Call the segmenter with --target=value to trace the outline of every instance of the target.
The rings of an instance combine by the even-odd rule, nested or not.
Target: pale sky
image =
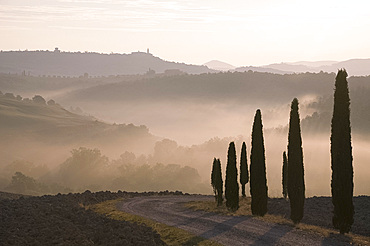
[[[299,61],[335,60],[340,61],[355,58],[370,58],[370,1],[336,1],[314,0],[310,1],[276,0],[261,0],[257,1],[245,0],[111,0],[0,0],[0,50],[52,50],[56,47],[63,51],[89,51],[107,53],[130,53],[134,51],[146,51],[147,47],[154,55],[166,60],[194,64],[202,64],[212,60],[219,60],[238,66],[263,65],[273,63]]]

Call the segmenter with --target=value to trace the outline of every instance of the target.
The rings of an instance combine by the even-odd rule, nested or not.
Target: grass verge
[[[123,212],[117,209],[117,204],[123,200],[122,199],[110,200],[87,207],[100,214],[106,215],[108,217],[117,220],[123,220],[145,225],[151,228],[158,233],[163,241],[168,245],[186,245],[215,246],[219,246],[222,244],[209,240],[207,240],[201,237],[192,234],[184,230],[164,224],[139,216]]]
[[[296,228],[302,230],[318,234],[324,237],[336,238],[339,240],[344,241],[358,245],[370,245],[370,237],[368,237],[351,233],[343,235],[339,234],[338,231],[331,229],[314,225],[300,223],[296,225],[290,220],[281,216],[276,215],[272,215],[267,213],[264,217],[256,216],[253,218],[267,222],[291,226]],[[231,212],[227,210],[225,203],[218,208],[215,201],[194,201],[186,203],[185,206],[190,209],[218,213],[231,216],[252,216],[251,209],[251,197],[240,197],[239,202],[239,209],[235,212]]]

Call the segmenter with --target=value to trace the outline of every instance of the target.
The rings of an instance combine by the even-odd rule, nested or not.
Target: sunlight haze
[[[151,53],[167,60],[195,64],[202,64],[212,60],[220,60],[236,66],[263,65],[274,63],[308,60],[346,60],[354,58],[370,58],[370,35],[367,30],[370,24],[369,1],[311,1],[307,2],[297,1],[208,1],[178,1],[167,0],[157,1],[148,0],[130,1],[96,0],[92,1],[78,0],[37,1],[15,0],[0,0],[0,35],[7,38],[0,40],[0,49],[5,50],[52,50],[57,46],[63,51],[90,51],[106,53],[130,53],[134,51],[145,51],[148,47]]]

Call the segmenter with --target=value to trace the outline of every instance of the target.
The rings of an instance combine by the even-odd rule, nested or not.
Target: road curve
[[[128,199],[118,204],[118,209],[125,212],[141,216],[149,219],[185,230],[195,235],[216,241],[224,245],[230,245],[234,246],[241,245],[336,245],[351,245],[347,242],[339,241],[336,237],[324,237],[315,233],[300,230],[291,226],[265,222],[249,216],[229,216],[201,211],[194,211],[185,207],[184,203],[192,201],[207,200],[213,199],[213,197],[207,196],[195,196],[160,196],[138,197]]]

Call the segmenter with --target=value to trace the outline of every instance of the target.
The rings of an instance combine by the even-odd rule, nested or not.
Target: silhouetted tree
[[[303,157],[302,144],[299,112],[298,103],[298,99],[294,98],[291,104],[290,119],[289,125],[288,148],[288,191],[289,199],[290,203],[291,213],[290,217],[294,223],[299,223],[303,217],[304,210],[305,194],[304,170],[303,163]]]
[[[7,98],[12,99],[16,99],[16,98],[13,93],[6,93],[3,95]]]
[[[286,199],[288,195],[288,189],[287,191],[288,183],[288,163],[286,153],[284,150],[283,154],[283,158],[282,175],[282,193],[284,198]]]
[[[350,102],[347,78],[348,75],[345,69],[338,71],[335,82],[334,105],[331,133],[331,160],[332,178],[331,182],[332,202],[334,206],[334,213],[332,221],[335,228],[339,229],[341,234],[349,232],[353,223],[354,208],[352,198],[353,200],[353,175],[352,154],[351,137],[350,114]]]
[[[78,148],[80,149],[73,149],[71,152],[72,156],[60,165],[59,171],[57,176],[62,184],[72,188],[79,188],[84,189],[88,186],[95,185],[102,185],[103,174],[109,164],[109,160],[106,156],[102,155],[99,149],[91,149],[83,147]]]
[[[268,189],[267,187],[265,159],[265,152],[263,134],[263,128],[262,124],[261,113],[259,109],[258,109],[255,114],[252,133],[252,137],[250,161],[250,191],[252,200],[251,205],[252,215],[264,216],[267,211],[267,193]]]
[[[40,95],[36,95],[32,98],[33,102],[34,102],[36,103],[45,105],[46,103],[45,99],[41,96]]]
[[[242,188],[242,196],[244,197],[246,196],[245,191],[245,185],[248,183],[249,179],[248,169],[247,160],[246,146],[245,142],[243,142],[241,151],[240,164],[240,181]]]
[[[215,199],[217,203],[217,206],[221,206],[223,201],[222,194],[223,196],[223,185],[221,169],[221,164],[220,159],[218,159],[214,158],[213,163],[211,178],[211,185],[212,185],[215,196]]]
[[[56,105],[55,101],[51,99],[52,100],[47,101],[47,105],[51,106],[55,106]]]
[[[36,180],[31,177],[29,177],[20,172],[16,172],[12,178],[10,185],[6,188],[7,190],[15,192],[21,194],[29,194],[29,192],[32,192],[39,191],[39,188],[37,183]]]
[[[237,180],[236,156],[235,146],[234,142],[231,142],[229,145],[226,171],[225,190],[226,205],[229,210],[232,211],[236,211],[239,207],[239,186]]]

